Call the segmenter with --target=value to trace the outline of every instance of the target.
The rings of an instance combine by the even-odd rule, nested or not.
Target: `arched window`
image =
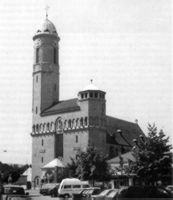
[[[68,123],[68,128],[71,129],[71,120],[69,120]]]
[[[50,128],[50,124],[48,122],[47,124],[47,128],[46,126],[47,132],[49,132]]]
[[[46,124],[44,124],[43,127],[43,131],[45,134],[46,130]]]
[[[37,46],[36,51],[36,63],[39,63],[39,48]]]
[[[51,122],[51,126],[50,129],[51,127],[51,132],[54,132],[55,128],[54,130],[54,124],[55,123]]]
[[[33,133],[35,133],[35,125],[33,125],[32,130]]]
[[[54,47],[54,64],[57,64],[57,49],[58,48]]]
[[[42,133],[43,129],[43,127],[41,123],[40,125],[40,133]]]
[[[88,124],[88,118],[86,116],[84,120],[84,125],[87,126]]]
[[[67,120],[65,120],[64,123],[64,129],[67,129]]]
[[[35,112],[37,115],[38,110],[37,105],[36,108]]]
[[[38,134],[39,130],[39,125],[37,123],[36,127],[36,131]]]
[[[80,120],[80,126],[83,127],[83,116]]]
[[[77,117],[76,122],[76,128],[79,128],[79,119]]]
[[[72,129],[75,129],[76,125],[75,123],[75,119],[73,119],[72,122]]]
[[[89,94],[91,99],[93,97],[93,93],[91,92]]]

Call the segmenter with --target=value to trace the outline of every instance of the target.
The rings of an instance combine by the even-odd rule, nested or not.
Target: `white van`
[[[65,178],[67,179],[63,179],[60,184],[58,191],[58,195],[60,196],[67,197],[73,196],[71,195],[75,193],[79,193],[83,190],[81,189],[89,188],[90,188],[90,187],[87,181],[80,181],[79,179],[73,178]]]

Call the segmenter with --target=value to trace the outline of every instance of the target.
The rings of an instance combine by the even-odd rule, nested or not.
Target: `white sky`
[[[12,0],[0,0],[0,113],[0,161],[4,162],[19,163],[28,163],[31,159],[31,136],[30,138],[32,115],[31,111],[32,103],[32,75],[33,53],[33,44],[32,37],[39,28],[45,17],[45,9],[46,4],[50,5],[49,18],[55,25],[60,37],[60,95],[61,99],[76,98],[78,92],[86,86],[91,78],[94,79],[94,83],[102,90],[106,91],[107,107],[107,114],[112,116],[130,121],[138,120],[142,130],[146,132],[147,122],[151,123],[155,122],[158,128],[164,130],[166,134],[173,138],[171,135],[172,131],[171,100],[172,87],[171,38],[171,0],[56,0]]]

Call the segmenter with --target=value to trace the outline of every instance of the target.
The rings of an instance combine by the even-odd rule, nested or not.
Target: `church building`
[[[74,157],[79,150],[85,151],[90,144],[100,151],[112,158],[122,153],[128,152],[133,145],[132,140],[138,138],[142,131],[137,123],[128,122],[117,118],[106,115],[106,92],[99,89],[92,83],[77,93],[75,98],[64,100],[59,99],[59,89],[60,85],[59,76],[59,46],[60,38],[53,23],[46,17],[42,25],[41,29],[38,30],[33,37],[34,45],[33,81],[32,117],[32,181],[37,185],[41,184],[43,166],[50,162],[56,158],[62,160],[65,165],[70,161],[70,157]]]

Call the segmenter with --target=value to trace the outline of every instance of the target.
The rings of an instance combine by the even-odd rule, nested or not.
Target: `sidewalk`
[[[29,196],[40,196],[39,189],[38,188],[34,189],[27,190],[24,192],[28,192],[29,194]]]

